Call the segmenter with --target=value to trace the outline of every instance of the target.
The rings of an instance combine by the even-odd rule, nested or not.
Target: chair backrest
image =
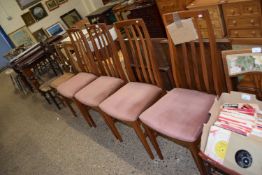
[[[106,24],[95,24],[91,25],[86,25],[86,29],[88,33],[89,39],[88,44],[89,42],[90,50],[92,51],[93,57],[99,71],[100,75],[111,76],[120,78],[126,81],[127,79],[125,75],[122,67],[120,61],[117,48],[114,42]]]
[[[210,93],[221,94],[221,83],[219,80],[219,71],[217,54],[216,47],[216,43],[213,29],[209,14],[207,10],[198,10],[196,11],[181,11],[167,14],[163,15],[164,23],[166,27],[171,24],[175,22],[174,16],[178,16],[182,20],[191,18],[193,22],[198,38],[197,40],[180,44],[175,45],[172,40],[169,32],[167,31],[171,62],[174,81],[176,87],[181,88],[193,89]],[[207,31],[208,39],[203,39],[200,27],[200,23],[204,22],[207,24]]]
[[[136,81],[148,83],[156,85],[163,88],[163,82],[161,78],[152,44],[148,31],[143,20],[141,19],[133,19],[131,20],[126,20],[114,23],[114,25],[123,55],[124,59],[125,67],[128,77],[130,81]]]
[[[72,28],[68,30],[67,31],[67,32],[69,36],[73,47],[75,52],[75,55],[77,59],[79,64],[78,64],[82,71],[92,73],[98,75],[99,73],[98,69],[97,71],[97,67],[95,64],[91,50],[89,44],[85,35],[83,34],[82,29],[76,28]]]
[[[72,44],[68,43],[63,43],[61,44],[56,44],[55,47],[57,53],[59,57],[59,61],[62,66],[70,70],[69,71],[69,72],[73,72],[75,73],[80,72],[83,70],[80,68],[79,61],[77,59],[76,55],[75,57],[75,52],[73,48]]]
[[[222,51],[222,55],[224,67],[225,76],[226,80],[227,88],[229,92],[236,89],[237,88],[233,87],[237,85],[232,82],[235,82],[234,79],[240,77],[238,76],[243,76],[248,79],[249,83],[251,83],[252,89],[260,100],[262,99],[262,63],[260,63],[262,59],[262,53],[252,53],[252,49],[244,49],[242,50],[230,50]]]
[[[85,24],[90,24],[88,19],[87,18],[83,18],[85,19],[80,20],[73,25],[73,27],[80,28],[86,27],[85,26]]]

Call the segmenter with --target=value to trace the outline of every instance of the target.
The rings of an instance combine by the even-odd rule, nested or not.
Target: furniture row
[[[70,39],[70,43],[64,43],[56,45],[56,49],[57,53],[66,64],[70,64],[73,71],[56,77],[49,82],[48,86],[63,99],[75,116],[77,115],[71,103],[75,103],[90,127],[97,127],[88,111],[91,109],[98,111],[117,140],[122,141],[122,138],[114,123],[119,121],[132,127],[152,160],[154,156],[146,139],[148,137],[160,158],[164,159],[157,142],[157,136],[161,135],[189,149],[201,174],[206,174],[203,163],[198,155],[199,151],[199,142],[203,124],[208,120],[208,112],[215,98],[215,95],[219,95],[223,89],[223,79],[221,75],[221,60],[218,56],[217,45],[208,11],[183,11],[178,13],[181,19],[193,18],[193,21],[197,24],[205,21],[207,26],[208,40],[204,39],[201,34],[199,25],[195,25],[198,37],[198,41],[193,41],[176,45],[174,45],[169,33],[167,31],[169,51],[169,58],[171,62],[173,85],[175,88],[166,93],[163,81],[160,74],[159,67],[152,41],[146,27],[145,23],[140,19],[128,20],[115,23],[114,27],[121,52],[123,56],[122,61],[119,56],[119,52],[113,38],[112,33],[105,24],[92,25],[84,23],[85,35],[82,28],[73,28],[68,30],[68,34]],[[165,26],[174,22],[173,13],[163,15]]]
[[[208,120],[208,111],[216,97],[212,94],[220,94],[222,82],[219,78],[219,74],[216,42],[211,25],[209,25],[209,41],[204,40],[200,34],[198,42],[194,41],[178,45],[174,45],[168,33],[168,37],[169,52],[172,70],[173,89],[167,93],[164,89],[164,84],[159,71],[155,51],[145,24],[142,19],[134,19],[114,23],[114,27],[121,52],[123,56],[121,61],[117,47],[113,39],[112,34],[104,24],[93,25],[87,24],[84,27],[88,34],[84,34],[81,28],[74,28],[67,30],[71,43],[62,43],[59,48],[64,55],[68,56],[70,60],[75,60],[80,71],[64,81],[55,87],[50,82],[50,85],[64,100],[76,117],[76,113],[70,103],[75,103],[87,122],[92,127],[97,127],[88,111],[92,109],[100,113],[102,117],[116,138],[122,142],[122,138],[114,122],[120,121],[132,127],[145,148],[151,159],[155,158],[145,137],[148,136],[159,157],[163,160],[163,156],[158,145],[156,138],[157,135],[162,135],[189,149],[198,167],[201,174],[205,174],[202,162],[198,156],[199,148],[199,143],[202,125]],[[189,12],[179,12],[181,19],[194,18],[198,24],[200,15],[209,24],[211,23],[207,11],[199,11]],[[173,14],[166,14],[164,17],[166,26],[174,21]],[[143,132],[142,125],[146,133]],[[198,27],[195,30],[200,31]]]

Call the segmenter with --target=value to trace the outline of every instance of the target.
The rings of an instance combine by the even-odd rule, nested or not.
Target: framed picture
[[[45,31],[41,28],[41,29],[38,30],[34,32],[33,33],[34,38],[39,42],[42,42],[46,40],[47,38],[48,40],[48,36]]]
[[[59,5],[64,3],[68,1],[69,0],[56,0]]]
[[[16,0],[16,2],[17,2],[19,6],[22,10],[28,7],[33,5],[38,2],[42,0]]]
[[[227,55],[226,59],[228,68],[228,72],[230,76],[238,75],[249,72],[262,72],[262,54],[256,53],[255,54],[251,53],[245,53],[241,54],[237,54]]]
[[[28,28],[25,26],[22,27],[17,30],[13,32],[8,35],[9,37],[12,41],[16,47],[23,45],[27,47],[28,46],[30,46],[34,44],[35,42],[35,40]]]
[[[76,9],[74,9],[66,13],[60,17],[64,23],[65,23],[68,28],[72,27],[75,23],[81,20],[82,18],[79,14]]]
[[[35,23],[36,22],[33,16],[30,11],[26,13],[25,13],[22,15],[21,16],[23,20],[27,27],[28,26],[29,26]]]
[[[65,33],[66,32],[64,28],[63,27],[60,22],[58,22],[54,24],[47,28],[46,30],[49,35],[50,36],[61,35]]]
[[[47,7],[49,11],[51,11],[59,7],[59,5],[56,0],[49,0],[45,2]]]
[[[42,19],[47,16],[47,13],[45,9],[42,4],[43,3],[38,3],[38,4],[30,8],[30,10],[33,16],[36,20],[37,21],[41,20]]]

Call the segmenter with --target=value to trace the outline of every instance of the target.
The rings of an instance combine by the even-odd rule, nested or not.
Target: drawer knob
[[[253,12],[253,8],[251,7],[249,7],[248,10],[249,12]]]
[[[236,20],[233,20],[233,21],[234,26],[237,22]]]
[[[236,31],[234,33],[237,37],[239,33],[240,32]]]
[[[253,19],[251,19],[250,22],[252,24],[254,24],[255,20]]]
[[[235,14],[235,10],[233,8],[231,11],[232,16],[233,15]]]
[[[256,35],[256,31],[252,31],[252,33],[251,31],[252,35]]]

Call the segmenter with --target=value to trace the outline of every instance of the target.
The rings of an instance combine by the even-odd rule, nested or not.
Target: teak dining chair
[[[176,14],[182,19],[180,20],[191,18],[198,35],[198,40],[176,45],[173,42],[168,31],[167,32],[174,80],[176,88],[170,91],[163,97],[139,116],[148,135],[152,144],[156,150],[159,157],[163,159],[162,154],[156,139],[156,135],[161,135],[189,149],[201,174],[205,174],[202,162],[198,155],[200,138],[203,124],[208,121],[209,115],[209,110],[214,102],[215,96],[209,93],[219,93],[217,85],[218,83],[216,77],[216,67],[217,61],[216,54],[216,47],[213,30],[208,11],[181,11]],[[208,28],[209,44],[208,48],[204,45],[202,36],[198,23],[200,19],[206,21]],[[164,22],[166,26],[174,22],[173,13],[163,15]],[[211,55],[207,57],[205,54],[205,49],[210,49]]]
[[[228,92],[232,91],[233,90],[237,90],[243,92],[255,94],[259,100],[262,100],[262,68],[258,69],[258,65],[256,68],[255,63],[256,62],[254,57],[258,56],[262,57],[262,53],[252,53],[252,49],[244,49],[242,50],[230,50],[222,51],[222,55],[227,86]],[[235,68],[240,69],[238,73],[231,74],[229,70]],[[242,57],[237,60],[244,62],[245,65],[237,65],[236,60],[237,57]],[[241,70],[246,68],[242,67],[241,69],[241,66],[245,66],[249,68],[253,68],[250,70]],[[235,63],[234,68],[233,65],[230,69],[230,65],[229,63],[233,64],[233,62]]]
[[[104,112],[104,116],[111,120],[120,121],[132,127],[145,148],[151,159],[155,158],[154,157],[146,140],[146,138],[142,130],[140,121],[138,120],[138,116],[146,109],[154,103],[163,93],[162,89],[163,85],[156,61],[150,38],[145,25],[142,19],[135,19],[133,20],[128,20],[115,23],[114,25],[123,55],[125,68],[128,78],[131,81],[125,85],[112,95],[110,96],[99,105],[99,108]],[[112,132],[117,135],[119,140],[123,140],[122,139],[114,124]],[[129,55],[127,49],[132,49],[131,55]],[[135,67],[133,70],[130,63],[134,63]],[[127,48],[127,43],[123,40],[128,40],[129,44]]]
[[[94,60],[90,59],[90,55],[87,54],[90,53],[87,41],[81,29],[73,28],[67,31],[71,41],[75,56],[74,58],[77,59],[78,64],[82,72],[79,73],[60,85],[56,88],[57,92],[64,98],[64,100],[74,115],[77,116],[75,111],[72,107],[70,103],[74,100],[74,96],[77,92],[88,84],[95,80],[97,77],[98,72],[95,65]],[[89,123],[90,126],[92,126],[89,119],[86,119]]]
[[[86,25],[86,29],[88,33],[89,37],[89,41],[90,53],[90,59],[93,59],[98,70],[100,77],[99,77],[91,83],[86,86],[74,95],[76,103],[84,117],[91,120],[89,121],[93,127],[97,127],[96,126],[89,113],[89,109],[93,109],[96,111],[101,113],[105,121],[110,129],[114,130],[112,121],[107,119],[109,118],[103,114],[98,107],[99,104],[115,92],[126,83],[127,79],[122,68],[116,47],[111,35],[108,30],[106,24],[98,24],[94,25]],[[117,135],[114,136],[118,139]]]

